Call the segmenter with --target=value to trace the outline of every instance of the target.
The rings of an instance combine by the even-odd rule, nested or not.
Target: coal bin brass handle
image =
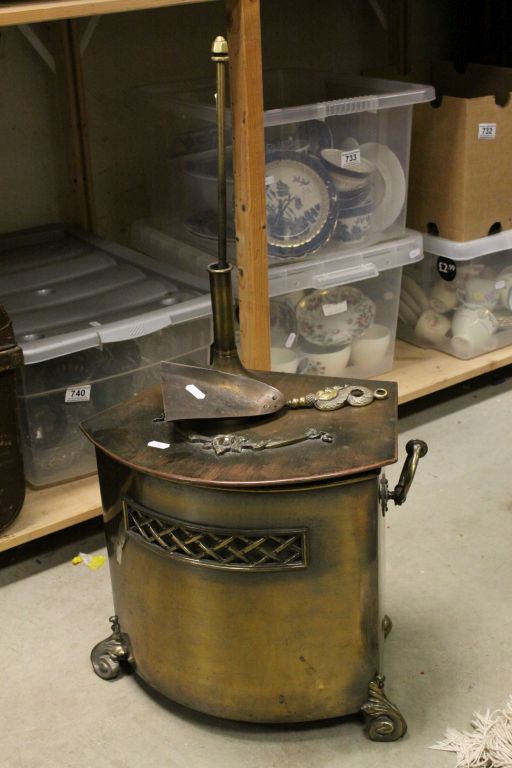
[[[380,495],[383,511],[387,511],[387,502],[392,499],[396,505],[402,505],[405,501],[415,475],[419,459],[426,455],[428,448],[427,444],[423,440],[412,439],[406,445],[407,456],[397,484],[393,490],[388,490],[387,481],[383,475],[380,488]]]

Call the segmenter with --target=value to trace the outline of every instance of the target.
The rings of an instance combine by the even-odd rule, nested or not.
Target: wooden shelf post
[[[235,201],[235,222],[237,238],[237,264],[240,313],[241,356],[245,366],[251,369],[270,369],[270,338],[268,292],[268,270],[264,176],[265,159],[264,146],[262,70],[259,0],[227,0],[228,18],[228,39],[230,55],[230,76],[232,111],[233,151]]]

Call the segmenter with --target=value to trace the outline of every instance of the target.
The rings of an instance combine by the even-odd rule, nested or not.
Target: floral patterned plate
[[[265,174],[268,247],[269,254],[283,258],[301,256],[315,251],[329,239],[335,226],[337,213],[336,190],[326,170],[317,158],[301,153],[290,151],[275,151],[267,154]]]
[[[375,315],[375,303],[355,287],[345,285],[313,291],[300,300],[296,310],[299,334],[310,343],[327,347],[349,343],[353,337],[361,335],[373,322]]]

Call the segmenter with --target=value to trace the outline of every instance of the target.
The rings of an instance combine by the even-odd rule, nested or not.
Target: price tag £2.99
[[[440,277],[444,280],[450,282],[454,280],[456,276],[456,262],[449,258],[440,256],[437,261],[437,270]]]
[[[91,384],[84,385],[78,385],[74,387],[70,387],[66,389],[65,394],[65,403],[80,402],[89,402],[91,395]]]

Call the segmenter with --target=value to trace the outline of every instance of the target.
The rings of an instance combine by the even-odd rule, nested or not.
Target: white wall
[[[64,155],[61,149],[63,139],[59,112],[55,96],[55,77],[41,60],[16,28],[5,28],[0,35],[0,231],[4,232],[59,220],[63,214],[65,179]],[[47,30],[42,25],[40,32],[43,36]]]

